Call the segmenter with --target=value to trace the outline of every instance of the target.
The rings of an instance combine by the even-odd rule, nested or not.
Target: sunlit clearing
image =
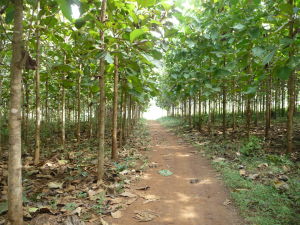
[[[148,120],[155,120],[162,117],[167,115],[167,112],[161,108],[159,108],[159,107],[155,105],[155,101],[151,99],[150,106],[147,111],[143,114],[143,118],[147,119]]]
[[[80,13],[79,6],[75,4],[72,4],[71,6],[72,14],[72,18],[77,19],[80,17]]]

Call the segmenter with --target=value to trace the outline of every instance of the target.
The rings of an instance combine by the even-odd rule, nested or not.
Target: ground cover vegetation
[[[264,141],[262,135],[252,135],[248,138],[240,135],[233,136],[229,139],[225,139],[220,135],[211,136],[206,133],[200,132],[194,129],[190,129],[188,122],[181,118],[171,117],[165,117],[159,120],[164,125],[193,145],[198,149],[198,153],[210,160],[214,168],[220,172],[220,176],[229,189],[233,202],[228,201],[227,204],[235,204],[238,208],[241,214],[249,224],[260,224],[265,225],[278,224],[298,224],[299,220],[299,200],[300,196],[299,171],[300,167],[298,159],[289,156],[267,151],[268,147]]]

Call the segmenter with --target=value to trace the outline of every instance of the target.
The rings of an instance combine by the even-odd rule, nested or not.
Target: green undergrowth
[[[231,197],[245,219],[249,224],[256,225],[296,225],[300,224],[300,165],[299,161],[292,160],[290,156],[266,153],[264,150],[264,141],[259,137],[253,135],[249,139],[241,138],[232,139],[231,137],[223,138],[221,134],[213,137],[203,136],[199,132],[188,130],[186,124],[179,118],[166,117],[159,119],[160,123],[169,128],[199,149],[199,153],[208,158],[211,159],[213,167],[220,172],[226,185],[230,190]]]

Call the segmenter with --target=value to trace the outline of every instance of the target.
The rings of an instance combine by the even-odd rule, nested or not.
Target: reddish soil
[[[145,199],[140,198],[122,212],[122,217],[118,219],[106,218],[109,222],[118,225],[132,225],[143,224],[134,218],[136,210],[151,210],[159,216],[144,224],[154,225],[240,225],[245,224],[240,217],[230,202],[228,192],[220,180],[218,174],[212,168],[209,162],[196,153],[196,149],[192,146],[183,142],[184,141],[171,133],[165,128],[155,121],[150,121],[149,126],[152,139],[151,148],[148,155],[150,164],[154,162],[157,163],[157,167],[149,168],[144,174],[141,180],[135,183],[130,191],[136,194],[149,194],[159,196],[160,200],[151,202],[144,204]],[[171,170],[174,174],[170,176],[162,176],[157,172],[163,169]],[[144,191],[135,189],[144,186],[149,186],[150,188]]]

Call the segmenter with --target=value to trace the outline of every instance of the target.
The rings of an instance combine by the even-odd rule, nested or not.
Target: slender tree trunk
[[[2,155],[2,147],[3,149],[2,144],[2,127],[3,115],[2,111],[4,108],[3,104],[2,91],[2,77],[0,74],[0,155]]]
[[[35,78],[36,84],[36,119],[35,145],[34,163],[36,166],[39,162],[40,158],[40,131],[41,119],[40,100],[40,53],[40,35],[39,24],[39,20],[37,21],[36,36],[36,64],[37,62],[36,71],[36,80]],[[38,4],[37,9],[37,13],[41,12],[40,11],[40,1],[38,0],[37,3]]]
[[[63,84],[62,86],[62,109],[61,118],[62,116],[61,123],[62,121],[61,130],[62,128],[61,132],[61,136],[62,146],[64,150],[65,148],[65,123],[66,113],[65,109],[66,103],[66,99],[65,88]],[[65,74],[63,77],[63,81],[65,78]]]
[[[119,56],[115,55],[114,60],[114,64],[115,68],[114,73],[114,87],[113,106],[113,116],[112,135],[112,158],[113,160],[117,160],[118,156],[117,147],[118,147],[117,140],[118,120],[118,81],[119,73],[118,68],[119,66],[118,57]]]
[[[200,90],[199,94],[198,105],[199,103],[198,108],[199,113],[198,111],[199,120],[198,121],[199,125],[198,127],[199,131],[202,131],[202,112],[201,103],[202,105],[201,97],[202,95]]]
[[[247,135],[248,139],[250,137],[250,133],[251,119],[251,114],[252,116],[251,109],[251,98],[249,95],[245,97],[247,98],[246,102],[246,127]]]
[[[121,148],[123,144],[122,136],[123,134],[123,126],[122,128],[123,122],[123,116],[122,118],[123,112],[123,106],[124,96],[124,92],[121,88],[120,99],[121,101],[119,105],[119,112],[120,118],[119,123],[118,127],[119,125],[119,147]],[[119,76],[119,80],[121,79]],[[122,86],[122,84],[119,85]]]
[[[223,86],[222,98],[223,102],[222,101],[223,105],[223,118],[222,123],[223,127],[222,125],[223,131],[223,136],[225,139],[226,135],[226,107],[227,103],[226,94],[226,88],[227,87]]]
[[[196,126],[196,111],[197,103],[196,94],[193,99],[193,125],[194,129]],[[174,117],[174,109],[172,114],[173,114]]]
[[[23,19],[23,0],[14,0],[14,29],[12,45],[11,77],[10,90],[10,99],[9,122],[9,148],[8,171],[8,219],[11,225],[22,225],[23,223],[22,191],[22,174],[21,151],[21,106],[22,92],[21,94],[22,86],[22,69],[23,65],[22,52],[22,43],[23,27],[22,23]]]
[[[46,92],[45,107],[45,119],[46,123],[44,123],[48,125],[49,121],[49,115],[48,117],[49,113],[48,115],[49,109],[48,99],[49,95],[49,83],[48,79],[49,79],[47,76],[45,84]]]
[[[77,130],[76,134],[77,138],[77,142],[80,143],[80,138],[81,134],[80,136],[81,130],[81,93],[80,95],[81,87],[81,73],[82,65],[80,65],[80,71],[78,76],[77,85]]]
[[[212,131],[212,112],[211,105],[211,101],[209,98],[208,105],[208,131],[210,135]]]
[[[92,93],[90,90],[89,97],[88,107],[89,117],[89,138],[91,139],[93,135],[93,112],[92,108],[93,109],[92,105],[93,97]]]
[[[127,121],[126,123],[127,117],[127,95],[124,89],[123,109],[123,114],[121,133],[122,145],[120,146],[123,146],[126,142],[126,127]]]
[[[192,101],[191,97],[189,97],[188,104],[188,112],[189,114],[188,115],[189,127],[192,128],[192,114],[191,116],[192,112]]]
[[[265,120],[266,124],[265,125],[265,138],[267,138],[269,137],[269,133],[271,121],[270,114],[271,116],[271,76],[269,73],[269,77],[267,79],[267,84],[266,89],[267,87],[266,94],[266,103]]]
[[[287,123],[287,152],[290,153],[293,151],[293,133],[294,123],[293,119],[295,108],[295,86],[296,74],[293,70],[288,81],[288,104]],[[291,39],[294,39],[294,19],[292,14],[290,17],[289,31],[289,35]],[[290,54],[289,55],[290,57],[294,56],[294,46],[291,46]],[[288,0],[289,5],[293,8],[294,6],[294,0]]]
[[[284,117],[285,111],[285,84],[286,83],[282,82],[281,97],[281,116]]]
[[[99,140],[98,161],[98,168],[97,173],[98,181],[100,181],[103,179],[104,171],[104,165],[105,143],[105,62],[103,57],[101,57],[100,62],[100,69],[99,80],[100,94],[99,115]],[[100,19],[100,22],[103,23],[105,22],[106,12],[107,0],[102,0]],[[100,38],[102,52],[105,48],[104,39],[104,32],[103,28],[100,32]]]
[[[127,126],[126,126],[127,128],[126,137],[129,137],[131,129],[133,128],[131,126],[132,122],[131,120],[132,116],[132,112],[131,114],[132,110],[132,100],[130,94],[129,96],[129,100],[128,109],[128,113]]]

